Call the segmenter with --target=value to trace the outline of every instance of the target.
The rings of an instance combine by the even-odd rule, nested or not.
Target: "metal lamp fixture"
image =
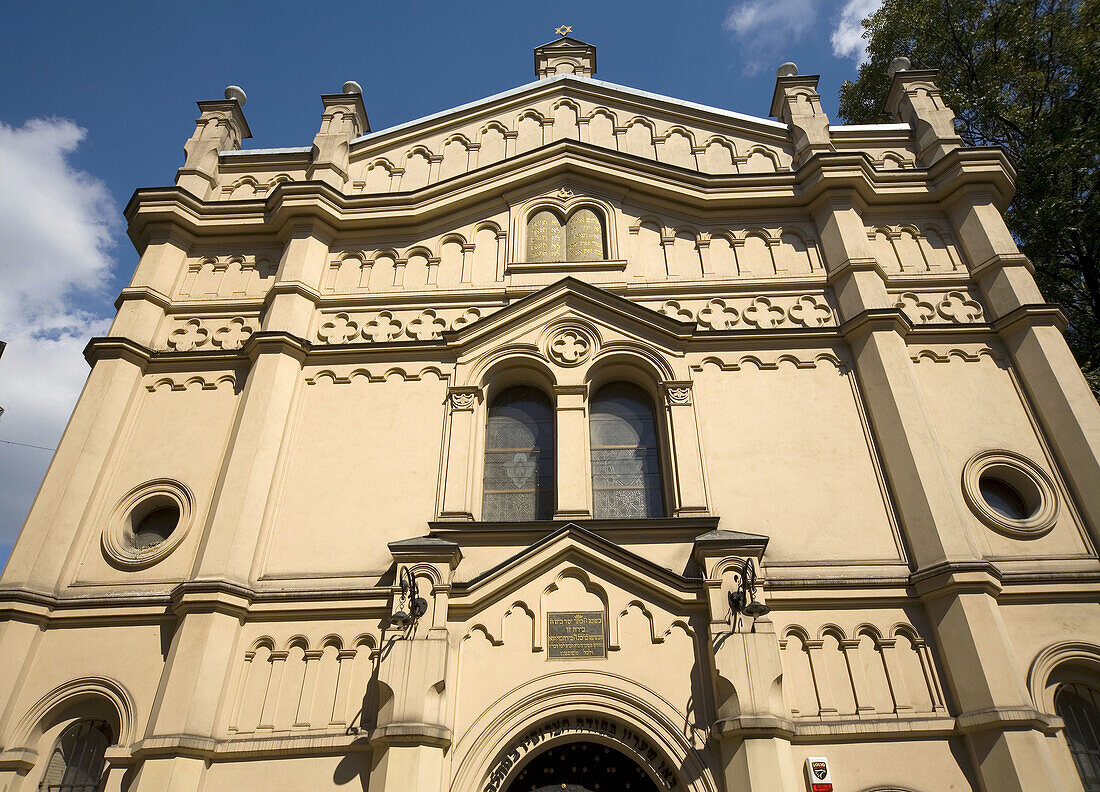
[[[427,601],[419,596],[418,586],[415,577],[407,567],[403,567],[399,574],[399,583],[401,591],[401,605],[389,619],[399,627],[405,627],[416,623],[418,619],[426,613]]]
[[[728,593],[731,612],[745,615],[755,619],[765,615],[770,612],[770,607],[755,599],[756,591],[756,575],[754,565],[750,559],[746,559],[740,581],[737,590]]]

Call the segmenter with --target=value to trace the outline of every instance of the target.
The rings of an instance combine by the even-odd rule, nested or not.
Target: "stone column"
[[[672,466],[671,474],[675,492],[672,512],[675,516],[704,514],[708,512],[697,424],[693,403],[691,382],[670,381],[662,383]]]
[[[856,706],[856,716],[871,715],[875,714],[875,708],[871,701],[870,695],[871,691],[867,675],[859,657],[860,638],[840,640],[839,645],[844,655],[846,664],[851,680]]]
[[[555,386],[555,454],[557,498],[555,517],[561,519],[591,516],[591,464],[589,430],[587,418],[587,385]]]
[[[1011,355],[1014,366],[1057,459],[1094,540],[1100,544],[1100,409],[1062,335],[1062,316],[1042,298],[1032,275],[1032,265],[1018,250],[990,193],[979,192],[965,195],[949,212],[955,233],[970,263],[970,270],[981,291],[994,326]]]
[[[305,668],[302,687],[293,726],[299,728],[308,728],[311,724],[312,705],[319,663],[323,655],[323,650],[305,650],[304,655]]]
[[[471,456],[476,448],[475,435],[475,423],[476,409],[482,392],[478,387],[466,386],[449,388],[447,400],[448,413],[447,428],[446,463],[444,470],[443,495],[440,511],[440,519],[472,520],[473,493]]]
[[[472,283],[472,269],[476,245],[468,243],[462,245],[462,257],[460,279],[460,283],[467,284]]]
[[[269,675],[258,725],[257,731],[274,730],[274,723],[285,665],[289,655],[289,651],[283,650],[271,651],[269,658],[271,665],[271,670]]]
[[[912,562],[917,570],[918,592],[928,611],[956,702],[960,705],[959,721],[984,789],[1023,791],[1048,787],[1053,773],[1027,692],[1023,687],[1024,671],[1016,667],[993,592],[997,582],[971,539],[956,470],[949,465],[903,338],[911,326],[899,310],[888,307],[882,270],[872,257],[863,222],[852,199],[836,190],[819,203],[814,216],[824,248],[829,280],[837,296],[843,321],[840,330],[852,348],[858,380],[897,507]]]
[[[348,717],[349,703],[351,699],[351,679],[353,663],[357,653],[357,649],[342,649],[337,652],[338,673],[332,711],[329,725],[348,725]]]

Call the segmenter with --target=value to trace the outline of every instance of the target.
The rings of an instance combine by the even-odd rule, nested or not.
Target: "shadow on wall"
[[[341,759],[333,774],[333,780],[335,784],[342,786],[358,780],[361,790],[365,792],[368,788],[370,778],[372,753],[369,744],[369,739],[365,736],[360,736],[348,746],[348,754]]]

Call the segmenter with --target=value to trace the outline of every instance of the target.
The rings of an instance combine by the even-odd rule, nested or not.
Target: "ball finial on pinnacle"
[[[794,62],[785,62],[777,69],[776,74],[777,77],[788,77],[797,76],[798,73],[797,66]]]
[[[911,70],[911,64],[910,59],[904,56],[900,56],[893,59],[888,66],[888,76],[892,78],[896,72],[900,71]]]
[[[342,91],[345,94],[362,94],[362,88],[358,82],[350,80],[343,84]]]
[[[242,108],[248,99],[245,92],[241,87],[234,85],[230,85],[225,88],[224,95],[227,100],[236,100]]]

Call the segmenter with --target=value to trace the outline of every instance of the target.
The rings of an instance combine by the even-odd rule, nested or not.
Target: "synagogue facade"
[[[556,789],[700,792],[1100,790],[1100,560],[1100,411],[1064,341],[1061,310],[1045,303],[1003,220],[1015,174],[1001,150],[964,147],[930,72],[895,61],[887,104],[893,124],[833,125],[821,108],[817,78],[781,66],[768,119],[699,105],[597,80],[595,48],[568,35],[536,49],[534,83],[376,132],[357,83],[323,96],[320,129],[310,146],[246,150],[245,93],[231,85],[224,100],[203,101],[174,187],[138,189],[125,212],[140,259],[108,334],[87,345],[90,375],[0,583],[0,783],[3,792],[290,792],[514,792]]]

